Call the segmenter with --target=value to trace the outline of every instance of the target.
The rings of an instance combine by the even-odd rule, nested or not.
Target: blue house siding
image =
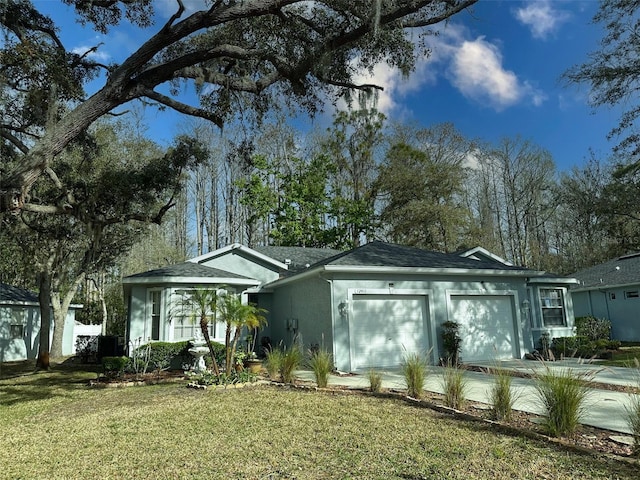
[[[609,319],[612,326],[611,335],[613,339],[624,341],[640,341],[640,297],[635,296],[636,291],[640,295],[640,285],[629,285],[631,286],[587,290],[585,291],[571,292],[576,316],[586,316],[591,315],[595,317]]]

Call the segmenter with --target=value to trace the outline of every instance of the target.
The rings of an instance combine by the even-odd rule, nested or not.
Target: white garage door
[[[461,357],[463,362],[483,360],[494,360],[516,358],[518,353],[517,343],[518,339],[514,332],[514,315],[511,296],[499,295],[471,295],[467,296],[451,296],[451,314],[449,318],[460,325],[460,336],[462,340]]]
[[[352,318],[350,322],[351,366],[352,370],[359,370],[375,367],[396,367],[400,365],[406,353],[419,353],[426,356],[427,350],[427,336],[425,330],[427,322],[426,296],[392,295],[353,295]]]

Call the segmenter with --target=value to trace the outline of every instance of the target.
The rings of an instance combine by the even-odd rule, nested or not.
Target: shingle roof
[[[186,262],[178,264],[172,265],[124,277],[129,279],[133,278],[176,277],[207,278],[235,278],[237,279],[252,280],[248,277],[244,276],[219,269],[190,262]]]
[[[579,280],[581,284],[575,288],[602,287],[608,287],[621,285],[640,284],[640,252],[634,254],[626,255],[609,261],[577,272],[571,275]]]
[[[324,248],[296,247],[268,246],[254,247],[253,250],[270,257],[282,263],[289,264],[289,272],[298,272],[307,269],[308,267],[328,258],[343,253],[339,250]]]
[[[37,294],[27,290],[9,285],[8,284],[0,283],[0,302],[23,302],[38,303],[38,298]]]
[[[494,261],[488,261],[462,257],[455,253],[444,253],[430,251],[378,241],[374,241],[360,247],[324,260],[315,265],[367,266],[394,267],[441,268],[476,269],[503,270],[513,270],[522,271],[526,268],[505,265]]]

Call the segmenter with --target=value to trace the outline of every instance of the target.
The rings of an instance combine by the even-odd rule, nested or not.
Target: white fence
[[[72,353],[75,354],[76,352],[76,342],[78,336],[96,336],[101,334],[102,330],[102,325],[87,325],[76,323],[74,326],[72,348]]]

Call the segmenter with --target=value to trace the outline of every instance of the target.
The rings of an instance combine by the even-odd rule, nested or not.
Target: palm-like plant
[[[226,370],[230,370],[240,336],[243,328],[247,328],[251,331],[266,325],[265,310],[251,304],[243,304],[239,295],[228,294],[220,297],[218,306],[220,317],[226,324],[225,338],[226,352]]]
[[[198,321],[204,338],[208,347],[212,360],[213,371],[216,376],[220,374],[213,347],[211,343],[208,327],[210,322],[215,323],[218,311],[218,305],[221,298],[217,289],[207,288],[198,288],[185,292],[180,302],[182,307],[191,309],[191,315],[193,320]]]

